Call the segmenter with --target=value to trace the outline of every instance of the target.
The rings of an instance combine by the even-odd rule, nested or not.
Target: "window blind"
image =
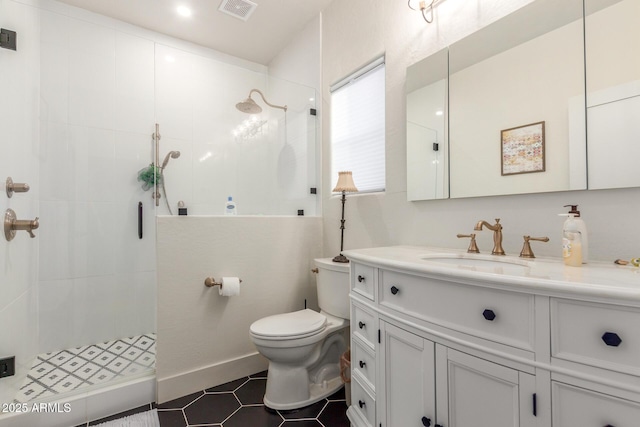
[[[352,171],[354,182],[360,192],[384,191],[385,187],[385,70],[383,57],[341,81],[331,87],[331,158],[332,188],[334,188],[338,178],[338,171]]]

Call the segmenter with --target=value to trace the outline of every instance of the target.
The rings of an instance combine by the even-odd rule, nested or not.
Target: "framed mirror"
[[[638,169],[638,161],[640,154],[640,28],[637,21],[640,16],[640,0],[585,0],[586,81],[587,85],[588,185],[589,189],[602,189],[640,186],[640,173]]]

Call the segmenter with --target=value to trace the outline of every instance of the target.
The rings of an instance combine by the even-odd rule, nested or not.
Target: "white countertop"
[[[344,255],[355,261],[413,273],[434,275],[460,279],[466,282],[473,281],[485,286],[502,287],[544,295],[569,297],[573,296],[590,297],[597,299],[614,299],[618,302],[626,302],[633,305],[640,305],[640,268],[629,265],[621,266],[613,263],[591,262],[580,267],[566,267],[560,258],[543,258],[527,259],[514,256],[496,256],[484,254],[469,254],[464,251],[440,248],[409,246],[392,246],[342,251]],[[457,257],[474,261],[465,261],[455,262]],[[467,265],[476,261],[478,265]]]

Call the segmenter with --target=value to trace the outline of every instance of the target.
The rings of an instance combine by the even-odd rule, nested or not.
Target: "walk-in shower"
[[[10,208],[25,218],[39,217],[40,226],[33,240],[24,232],[0,248],[2,295],[0,299],[0,324],[12,326],[0,329],[0,359],[15,357],[15,375],[0,379],[0,402],[81,402],[68,414],[47,414],[46,419],[13,424],[45,427],[77,425],[115,412],[155,400],[155,342],[158,320],[164,314],[157,311],[156,216],[168,216],[178,200],[184,201],[190,215],[223,215],[226,198],[233,195],[241,215],[316,215],[319,210],[316,134],[315,89],[272,78],[262,71],[220,62],[220,56],[160,35],[155,39],[147,30],[105,24],[106,17],[89,15],[69,6],[57,8],[35,6],[12,0],[0,0],[0,11],[21,29],[18,50],[3,52],[3,77],[0,87],[12,107],[0,116],[0,139],[7,142],[7,156],[0,157],[0,171],[18,182],[30,182],[31,192],[0,199],[0,212]],[[248,92],[259,104],[272,106],[257,113],[262,128],[253,134],[236,138],[232,129],[248,116],[232,107]],[[136,173],[151,166],[151,188],[143,188]],[[88,401],[93,397],[111,394],[108,405]],[[286,99],[288,107],[261,102],[266,99]],[[162,142],[158,150],[150,136],[162,130]],[[157,205],[151,194],[158,190],[166,201]],[[0,427],[5,421],[18,415],[0,413]],[[290,156],[281,156],[286,140]],[[293,175],[281,181],[283,171]]]

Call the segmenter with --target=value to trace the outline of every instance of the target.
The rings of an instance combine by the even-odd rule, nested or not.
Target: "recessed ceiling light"
[[[179,15],[185,17],[189,17],[193,14],[192,13],[191,9],[183,5],[179,6],[178,6],[176,10]]]

